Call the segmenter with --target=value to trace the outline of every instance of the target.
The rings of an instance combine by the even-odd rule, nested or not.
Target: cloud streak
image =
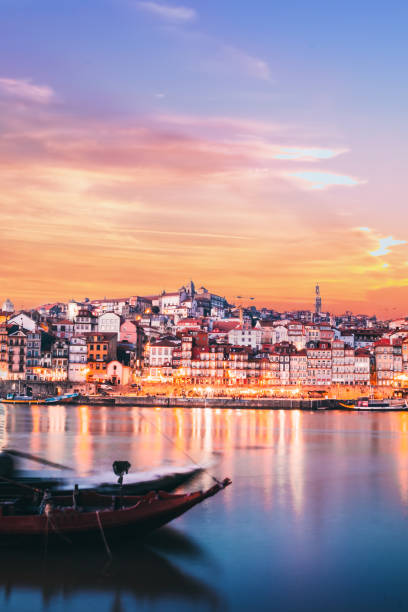
[[[189,7],[181,6],[176,6],[145,0],[147,1],[140,1],[136,3],[139,9],[167,22],[174,23],[184,23],[193,21],[197,18],[197,14],[195,10]]]
[[[0,78],[0,95],[1,95],[16,99],[39,104],[50,104],[55,98],[55,92],[48,86],[34,84],[30,79],[22,79]]]
[[[351,176],[317,170],[315,171],[308,170],[304,171],[288,172],[286,176],[299,182],[305,189],[318,190],[323,190],[337,186],[352,187],[363,183],[364,182]]]

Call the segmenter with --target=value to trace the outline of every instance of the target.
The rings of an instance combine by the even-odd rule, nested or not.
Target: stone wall
[[[80,393],[82,395],[95,394],[95,384],[91,383],[76,383],[68,381],[50,382],[30,381],[32,380],[24,381],[1,380],[0,383],[0,397],[5,397],[9,393],[19,393],[19,388],[22,395],[26,394],[27,390],[27,386],[31,388],[33,396],[38,397],[52,396],[76,392]]]

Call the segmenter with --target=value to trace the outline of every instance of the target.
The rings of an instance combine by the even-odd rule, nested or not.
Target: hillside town
[[[378,387],[385,390],[404,389],[408,380],[408,317],[395,320],[381,321],[374,316],[346,313],[340,316],[323,311],[320,287],[315,286],[314,309],[281,312],[268,308],[258,308],[251,303],[253,298],[237,296],[233,303],[201,286],[198,290],[191,281],[176,291],[162,291],[156,295],[94,300],[87,299],[45,304],[34,309],[16,311],[10,299],[5,299],[0,312],[0,379],[5,380],[70,382],[74,384],[91,383],[124,390],[128,387],[138,390],[169,389],[170,393],[197,391],[204,393],[242,393],[256,390],[288,392],[301,394],[308,390]]]

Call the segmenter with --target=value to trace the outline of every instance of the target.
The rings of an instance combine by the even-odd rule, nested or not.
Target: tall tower
[[[318,283],[315,288],[315,295],[316,293],[315,302],[315,315],[320,316],[322,308],[322,299],[320,293],[320,288]]]

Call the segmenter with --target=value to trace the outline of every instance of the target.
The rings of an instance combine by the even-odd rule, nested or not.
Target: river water
[[[114,459],[128,459],[133,466],[128,481],[139,472],[160,473],[191,464],[192,459],[203,464],[217,477],[231,476],[233,485],[149,537],[143,545],[127,541],[109,565],[102,549],[61,553],[2,551],[0,558],[0,608],[1,612],[73,611],[124,612],[136,610],[216,610],[335,611],[388,611],[408,610],[408,413],[371,413],[204,409],[141,409],[129,407],[50,406],[14,407],[0,405],[0,446],[23,450],[75,468],[79,477],[86,478],[95,472],[107,474]],[[203,475],[189,489],[210,485],[209,476]],[[38,469],[33,463],[26,462],[22,467]]]

